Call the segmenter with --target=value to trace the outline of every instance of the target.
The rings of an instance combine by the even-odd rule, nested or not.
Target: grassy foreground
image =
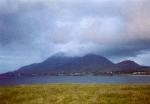
[[[104,84],[56,84],[51,84],[47,85],[26,85],[10,87],[0,87],[0,104],[150,104],[150,84],[144,85],[135,85],[123,84],[125,85],[117,84],[108,84],[110,85]]]

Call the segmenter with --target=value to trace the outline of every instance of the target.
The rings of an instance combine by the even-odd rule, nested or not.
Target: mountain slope
[[[65,64],[58,68],[57,69],[69,72],[76,72],[76,71],[81,72],[92,71],[90,72],[95,71],[100,71],[105,70],[105,72],[108,68],[109,67],[113,66],[115,64],[113,63],[104,57],[92,54],[88,54],[88,55],[81,57],[76,60],[73,60],[72,62]]]
[[[25,66],[14,72],[21,73],[31,74],[35,73],[33,74],[44,73],[50,73],[48,72],[52,71],[50,72],[55,71],[53,70],[60,66],[70,62],[77,59],[77,58],[72,57],[68,57],[60,56],[61,57],[53,56],[55,57],[51,57],[44,61],[40,63],[28,65],[29,66]]]
[[[81,57],[73,57],[61,56],[57,56],[59,57],[55,56],[51,57],[41,63],[28,65],[29,66],[25,66],[16,71],[18,73],[32,74],[45,73],[51,73],[68,72],[73,72],[90,71],[97,71],[102,69],[106,69],[109,66],[113,66],[114,64],[110,61],[104,57],[92,54],[88,54],[88,55]]]
[[[13,75],[54,75],[65,74],[69,75],[73,73],[100,73],[117,72],[121,72],[132,73],[136,71],[146,71],[150,69],[149,67],[147,67],[139,65],[133,61],[128,60],[120,62],[120,63],[115,64],[106,58],[102,56],[91,54],[89,54],[82,57],[75,57],[63,56],[59,55],[50,57],[46,60],[40,63],[37,63],[22,67],[19,69],[13,72],[12,71]],[[10,72],[9,74],[11,74]]]
[[[140,68],[141,66],[133,61],[128,60],[124,60],[126,61],[123,61],[119,63],[116,64],[116,67],[118,67],[118,69],[123,70],[134,70]]]

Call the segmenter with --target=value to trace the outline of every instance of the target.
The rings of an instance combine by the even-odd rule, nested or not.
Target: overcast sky
[[[70,56],[75,56],[84,55],[89,53],[93,53],[105,56],[114,62],[118,62],[125,59],[130,59],[144,65],[150,65],[149,60],[150,62],[150,0],[0,0],[0,73],[15,70],[20,67],[26,65],[37,62],[40,62],[44,60],[55,53],[62,52]]]

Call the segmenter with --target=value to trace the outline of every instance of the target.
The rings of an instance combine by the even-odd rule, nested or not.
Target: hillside
[[[119,63],[115,64],[106,58],[105,57],[93,54],[89,54],[81,57],[77,57],[61,56],[52,56],[50,57],[46,60],[40,63],[37,63],[22,67],[16,71],[4,74],[5,75],[17,76],[24,75],[62,75],[85,75],[89,74],[96,75],[105,75],[120,74],[129,74],[137,72],[149,73],[149,67],[142,66],[130,60],[126,60]]]

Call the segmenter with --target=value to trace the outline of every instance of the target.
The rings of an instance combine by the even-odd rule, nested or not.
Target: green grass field
[[[45,85],[27,85],[8,87],[0,87],[0,104],[150,104],[150,84],[133,85],[125,84],[124,85],[118,84],[70,84],[49,84]]]

